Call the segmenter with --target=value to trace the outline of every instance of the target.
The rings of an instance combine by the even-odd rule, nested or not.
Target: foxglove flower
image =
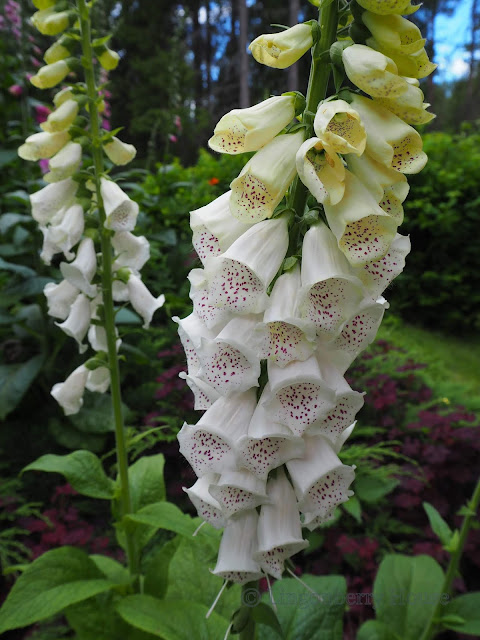
[[[78,344],[80,353],[84,353],[87,349],[87,345],[83,344],[83,340],[87,333],[91,319],[91,311],[89,299],[82,293],[80,293],[72,305],[70,312],[66,320],[62,323],[56,323],[58,327],[64,331],[69,336],[75,339]]]
[[[136,149],[133,145],[122,142],[121,140],[114,136],[113,136],[111,141],[104,145],[103,148],[107,156],[113,164],[122,166],[127,164],[135,158],[136,154]]]
[[[51,390],[51,394],[64,410],[65,415],[72,415],[78,413],[83,404],[83,396],[89,373],[88,369],[83,364],[72,372],[64,382],[55,384]]]
[[[211,484],[215,484],[220,476],[212,473],[213,474],[207,474],[198,479],[192,487],[188,488],[183,487],[197,511],[199,517],[212,525],[215,529],[219,529],[225,527],[227,520],[222,513],[220,505],[210,493],[209,488]]]
[[[132,231],[135,226],[139,210],[139,205],[128,197],[115,182],[101,177],[101,194],[106,216],[105,227],[115,231]]]
[[[73,202],[76,192],[78,188],[78,184],[70,178],[49,185],[30,195],[30,199],[32,210],[32,217],[42,226],[50,222],[58,215],[60,211],[65,211]]]
[[[409,186],[405,175],[379,162],[365,152],[360,158],[350,154],[347,160],[348,168],[363,184],[374,198],[376,202],[380,203],[384,198],[386,189],[392,188],[396,198],[402,203],[407,196],[409,191]]]
[[[298,24],[290,28],[275,34],[264,34],[258,37],[251,43],[249,47],[255,60],[260,63],[273,68],[284,69],[292,65],[304,55],[313,45],[313,37],[311,24]]]
[[[301,130],[292,134],[281,135],[275,138],[254,155],[246,164],[239,175],[231,184],[232,192],[230,202],[230,208],[232,215],[242,222],[251,223],[258,222],[272,216],[276,207],[283,198],[287,189],[295,177],[296,171],[295,156],[304,139],[304,134]]]
[[[209,330],[195,312],[194,312],[182,320],[176,316],[172,317],[173,321],[179,324],[178,333],[186,355],[188,370],[189,374],[198,375],[200,368],[200,362],[198,354],[202,345],[202,339],[205,341],[212,341],[216,335]]]
[[[426,110],[430,105],[423,102],[424,98],[424,93],[413,83],[418,81],[408,79],[408,88],[406,92],[397,98],[391,99],[377,99],[378,104],[383,106],[407,123],[413,125],[419,125],[428,123],[436,116]]]
[[[234,154],[256,151],[272,140],[295,116],[295,95],[284,95],[272,97],[252,107],[244,109],[234,109],[222,117],[215,128],[213,137],[208,141],[209,146],[215,151],[223,153]]]
[[[62,82],[70,72],[70,68],[67,60],[61,60],[51,64],[49,64],[40,68],[36,75],[35,75],[30,78],[30,82],[38,89],[44,89],[51,88]]]
[[[295,494],[282,468],[277,470],[275,477],[268,480],[267,491],[269,502],[261,507],[257,530],[258,542],[258,550],[253,554],[253,558],[257,561],[263,570],[277,579],[281,579],[284,569],[284,561],[307,547],[309,543],[302,538],[300,519]]]
[[[74,286],[66,280],[64,280],[58,284],[51,282],[46,284],[44,288],[44,294],[47,299],[48,313],[51,316],[58,319],[64,320],[68,317],[72,305],[80,292],[78,288]]]
[[[127,267],[135,271],[140,271],[150,257],[150,245],[147,239],[143,236],[136,236],[127,231],[117,231],[112,238],[112,243],[115,253],[115,259],[111,269],[115,270],[123,267]]]
[[[49,114],[46,121],[41,124],[41,127],[44,131],[52,133],[67,130],[74,121],[78,114],[79,106],[76,100],[71,98],[62,102],[60,106],[58,106],[56,110]]]
[[[40,257],[46,264],[50,264],[52,258],[55,253],[63,252],[67,260],[72,260],[75,256],[70,250],[81,240],[84,229],[84,213],[80,204],[74,204],[66,210],[60,223],[56,225],[50,225],[47,227],[41,227],[44,237],[44,242],[42,251]]]
[[[348,103],[343,100],[334,100],[324,102],[318,107],[314,122],[314,128],[316,136],[328,147],[335,152],[341,154],[350,154],[361,155],[365,149],[366,141],[366,133],[359,115]]]
[[[110,385],[110,370],[106,367],[99,367],[94,370],[89,371],[86,384],[86,389],[93,392],[100,393],[105,393],[108,389]]]
[[[299,177],[319,203],[330,202],[335,205],[342,200],[345,190],[345,168],[339,155],[319,139],[314,137],[307,140],[301,145],[296,155],[296,166]]]
[[[266,493],[266,482],[247,470],[243,469],[238,471],[224,471],[215,482],[211,483],[209,489],[210,494],[215,498],[219,505],[222,513],[226,519],[231,518],[232,516],[249,509],[253,509],[262,504],[265,504],[268,500]]]
[[[54,6],[35,12],[31,19],[34,26],[42,35],[55,36],[62,32],[70,26],[75,19],[75,15],[73,12],[65,11],[56,11]]]
[[[52,157],[64,147],[70,139],[69,134],[65,131],[53,133],[45,132],[36,133],[28,137],[23,145],[18,148],[18,154],[22,159],[30,161],[37,161],[41,159],[47,159]]]
[[[187,384],[194,395],[194,410],[205,410],[211,407],[213,403],[221,397],[219,393],[211,386],[196,376],[187,374],[184,372],[179,372],[179,378],[184,379]]]
[[[346,74],[352,83],[369,95],[380,98],[393,98],[401,95],[407,90],[408,85],[405,79],[398,75],[397,65],[389,58],[383,54],[363,45],[355,44],[344,49],[342,57]]]
[[[191,286],[189,295],[192,301],[195,313],[204,323],[208,329],[214,330],[223,327],[231,319],[232,315],[228,310],[216,307],[211,304],[208,292],[208,279],[206,274],[203,269],[192,269],[188,276]]]
[[[410,0],[357,0],[359,5],[371,12],[380,15],[387,15],[391,14],[404,15],[412,14],[420,8],[422,4],[412,5]]]
[[[77,255],[74,261],[70,263],[61,262],[60,267],[63,277],[85,294],[90,297],[95,297],[97,290],[96,285],[92,285],[91,282],[96,272],[97,264],[95,249],[92,239],[87,237],[83,239],[78,248]]]
[[[42,177],[47,182],[52,183],[62,181],[69,177],[73,176],[78,169],[82,159],[82,148],[80,144],[70,141],[50,159],[48,164],[49,172]]]
[[[152,319],[154,312],[163,306],[165,301],[165,296],[162,294],[157,297],[153,296],[139,277],[133,273],[130,274],[127,285],[129,299],[134,309],[144,320],[143,328],[148,328]]]

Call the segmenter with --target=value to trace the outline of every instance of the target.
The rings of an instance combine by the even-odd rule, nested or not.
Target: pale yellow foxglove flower
[[[113,164],[122,166],[127,164],[135,158],[136,154],[136,148],[132,145],[124,142],[114,136],[111,141],[104,145],[103,148],[107,156]]]
[[[33,5],[39,10],[43,10],[53,6],[56,4],[57,0],[32,0]]]
[[[59,106],[56,110],[49,114],[46,121],[40,125],[43,130],[51,133],[61,131],[68,129],[75,119],[78,113],[79,107],[78,103],[73,99],[68,99]]]
[[[307,24],[298,24],[288,29],[275,34],[264,34],[259,36],[251,43],[249,47],[255,60],[260,63],[273,68],[283,69],[289,67],[302,57],[313,45],[312,27]]]
[[[364,124],[367,134],[366,152],[376,160],[389,167],[406,174],[419,173],[427,163],[427,156],[422,150],[423,144],[420,134],[414,129],[387,109],[375,101],[358,95],[353,95],[351,105],[360,115]]]
[[[43,89],[51,88],[58,84],[67,76],[70,71],[70,68],[65,60],[60,60],[60,61],[41,67],[37,73],[37,74],[31,77],[30,81],[36,88]]]
[[[75,95],[72,90],[72,87],[66,87],[61,90],[54,95],[53,99],[53,104],[58,108],[65,102],[70,99],[74,99]]]
[[[56,12],[54,6],[35,12],[31,19],[34,26],[41,34],[52,36],[57,35],[69,27],[73,20],[72,13],[68,11],[64,11]]]
[[[44,175],[44,180],[49,183],[58,182],[74,175],[80,165],[82,157],[82,148],[80,144],[75,142],[70,141],[58,152],[49,160],[49,173]]]
[[[61,149],[65,146],[70,139],[70,137],[66,131],[53,133],[47,132],[42,132],[34,134],[28,137],[23,145],[19,147],[18,154],[23,160],[34,161],[50,158],[56,154]]]
[[[419,125],[428,123],[435,118],[435,114],[431,113],[426,110],[430,104],[423,102],[424,96],[423,92],[416,86],[409,81],[413,79],[405,78],[409,84],[407,91],[399,97],[391,99],[383,98],[376,98],[376,102],[382,105],[410,125]]]
[[[97,57],[99,62],[103,69],[109,71],[113,70],[119,65],[120,57],[118,53],[112,50],[105,46],[105,50],[100,53]]]
[[[365,92],[373,97],[391,98],[399,96],[407,90],[408,85],[404,78],[399,76],[396,64],[387,56],[364,45],[355,44],[344,49],[342,57],[346,74],[352,83]]]
[[[47,64],[52,64],[61,60],[63,60],[71,56],[71,52],[65,46],[60,43],[60,41],[56,41],[47,49],[44,55],[44,59]]]
[[[336,205],[343,198],[345,187],[344,183],[345,169],[342,161],[336,152],[326,145],[318,138],[310,138],[302,144],[296,155],[296,164],[299,177],[315,198],[321,203],[328,201]]]
[[[360,157],[351,155],[346,159],[349,170],[356,175],[367,188],[377,202],[379,202],[383,199],[386,188],[393,188],[396,195],[403,202],[407,196],[409,191],[409,187],[407,179],[404,174],[400,172],[388,167],[384,164],[377,161],[366,152]]]
[[[326,145],[337,153],[344,154],[348,154],[353,153],[357,155],[361,155],[365,149],[366,141],[366,133],[359,115],[348,103],[343,100],[332,100],[320,104],[317,110],[314,122],[314,129],[317,137]]]
[[[230,185],[232,192],[230,202],[230,209],[233,216],[243,222],[249,223],[258,222],[272,216],[275,208],[283,198],[296,173],[296,154],[304,139],[304,131],[299,131],[293,134],[281,135],[275,138],[253,156],[245,166],[240,174]]]
[[[212,150],[223,153],[235,154],[258,150],[273,139],[295,116],[295,96],[286,95],[272,97],[258,104],[246,109],[235,109],[224,115],[214,129],[214,134],[208,143]]]
[[[415,5],[411,5],[411,0],[357,0],[358,4],[369,11],[381,15],[397,14],[400,15],[408,15],[417,11],[421,6],[421,4]]]

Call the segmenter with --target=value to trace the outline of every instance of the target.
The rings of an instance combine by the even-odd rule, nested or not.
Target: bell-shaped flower
[[[392,187],[395,194],[398,199],[403,202],[407,196],[409,191],[409,186],[406,177],[401,173],[377,161],[366,152],[360,157],[350,155],[347,160],[348,168],[364,185],[372,195],[376,202],[380,202],[384,197],[386,188]]]
[[[75,14],[71,11],[56,11],[54,6],[52,6],[34,13],[31,18],[32,24],[42,35],[55,36],[67,29],[75,20]]]
[[[224,471],[219,477],[217,481],[211,484],[209,489],[210,493],[217,501],[220,505],[223,516],[228,519],[232,516],[249,509],[254,509],[258,506],[268,501],[266,493],[266,481],[259,478],[248,470],[243,469],[239,471]]]
[[[65,211],[73,202],[79,184],[71,179],[73,178],[68,178],[64,180],[50,184],[36,192],[30,195],[30,199],[32,210],[32,216],[41,226],[45,226],[55,218],[63,208]]]
[[[94,370],[89,371],[89,372],[86,384],[86,388],[90,391],[98,393],[105,393],[108,389],[110,385],[110,370],[106,367],[99,367]]]
[[[49,114],[46,121],[41,124],[41,128],[45,131],[53,133],[54,132],[64,131],[69,128],[77,116],[79,108],[78,102],[73,99],[68,99],[62,103],[56,110]]]
[[[84,365],[81,365],[70,374],[64,382],[55,384],[51,390],[51,394],[64,410],[65,415],[72,415],[78,413],[83,404],[83,396],[88,377],[89,371]]]
[[[56,108],[60,107],[63,103],[67,101],[75,98],[75,95],[73,87],[69,86],[64,88],[57,92],[53,98],[53,102]]]
[[[53,317],[64,320],[68,317],[73,303],[80,292],[78,288],[74,286],[65,279],[58,284],[51,282],[47,283],[44,288],[44,294],[47,300],[48,314]]]
[[[81,205],[77,204],[73,204],[66,211],[60,224],[46,227],[41,227],[44,237],[44,244],[40,257],[46,264],[50,264],[52,258],[55,253],[63,252],[67,260],[72,260],[75,256],[70,250],[81,240],[84,229],[84,214]]]
[[[397,192],[394,186],[385,188],[383,197],[378,204],[384,211],[394,219],[397,225],[401,225],[404,218],[403,200],[397,197]]]
[[[335,406],[327,416],[310,427],[307,435],[321,435],[325,437],[335,446],[338,442],[341,435],[354,422],[356,414],[360,410],[364,403],[363,394],[353,390],[341,374],[336,370],[334,366],[324,368],[327,383],[336,391]],[[341,444],[336,451],[341,447]]]
[[[179,378],[184,379],[187,384],[194,395],[194,410],[205,410],[210,408],[214,402],[221,397],[215,389],[195,375],[190,375],[184,372],[179,372]]]
[[[358,4],[369,11],[379,15],[387,15],[391,14],[404,15],[408,15],[417,11],[421,6],[421,4],[416,5],[412,5],[410,0],[357,0]]]
[[[405,92],[408,87],[406,80],[398,74],[397,66],[392,60],[383,54],[364,45],[355,44],[343,50],[342,57],[346,74],[351,82],[366,93],[374,97],[391,98],[398,96]]]
[[[230,209],[233,216],[245,223],[254,223],[271,217],[276,207],[284,197],[286,191],[296,175],[296,164],[295,160],[297,152],[304,140],[304,130],[293,133],[277,136],[255,154],[246,164],[239,175],[231,184],[232,192],[230,202]]]
[[[256,405],[256,395],[254,389],[243,393],[232,394],[227,398],[221,397],[208,409],[195,426],[184,424],[178,435],[181,453],[189,462],[198,477],[210,472],[221,473],[224,471],[235,469],[235,444],[241,436],[245,435]]]
[[[220,529],[226,526],[227,521],[223,515],[219,504],[215,498],[210,494],[209,489],[210,485],[216,483],[221,475],[212,473],[201,477],[197,480],[193,486],[189,488],[183,487],[197,511],[198,516],[210,524],[216,529]]]
[[[312,530],[320,524],[327,522],[333,518],[336,507],[345,502],[354,493],[348,489],[354,478],[354,468],[343,464],[338,457],[328,439],[321,436],[306,436],[306,444],[304,459],[294,460],[286,463],[298,502],[299,509],[305,516],[304,525]]]
[[[157,297],[153,296],[140,278],[132,272],[129,277],[127,284],[128,293],[130,302],[134,309],[144,320],[143,328],[148,328],[152,319],[154,312],[165,304],[165,296],[162,294]]]
[[[193,232],[192,243],[200,259],[204,263],[210,257],[218,256],[229,248],[233,242],[252,226],[238,220],[231,214],[229,205],[231,193],[230,190],[205,206],[190,213],[190,225]]]
[[[252,558],[257,549],[257,532],[258,516],[256,511],[252,509],[244,512],[237,517],[228,520],[220,544],[217,563],[212,573],[221,577],[227,581],[243,584],[262,578],[262,573],[260,567]]]
[[[101,324],[92,323],[88,331],[88,340],[92,348],[96,351],[109,352],[107,334],[105,329]],[[91,302],[92,320],[99,320],[98,309],[103,302],[100,294]],[[116,345],[116,351],[120,348],[122,341],[118,336],[118,329],[115,327],[115,335],[117,336]]]
[[[419,81],[408,79],[408,88],[406,92],[397,98],[389,99],[377,99],[378,103],[386,108],[407,123],[413,125],[419,125],[428,123],[435,118],[435,114],[431,113],[426,110],[430,104],[423,102],[424,98],[423,92],[414,83]]]
[[[82,159],[82,148],[80,144],[75,142],[70,141],[50,159],[48,165],[49,169],[49,173],[45,174],[43,178],[46,182],[51,183],[62,181],[69,177],[73,176],[78,169]]]
[[[397,234],[391,244],[386,254],[379,260],[368,263],[362,267],[355,268],[355,275],[362,281],[372,300],[376,300],[385,290],[396,277],[403,271],[405,264],[405,259],[410,251],[411,244],[408,236],[404,236]]]
[[[259,322],[259,316],[252,315],[233,318],[213,340],[201,339],[202,344],[198,352],[200,363],[200,371],[198,375],[223,396],[226,396],[234,392],[241,392],[257,386],[260,372],[259,345],[255,329]]]
[[[293,120],[296,112],[294,95],[273,96],[254,106],[243,109],[234,109],[222,117],[214,129],[214,135],[208,142],[210,148],[217,152],[233,154],[256,151],[269,142]]]
[[[355,359],[375,338],[385,311],[389,305],[385,298],[380,297],[376,301],[366,298],[359,307],[352,318],[345,323],[340,334],[333,342],[320,347],[317,354],[320,361],[327,362],[332,365],[343,375]]]
[[[113,70],[117,67],[120,60],[120,56],[117,52],[112,50],[105,46],[105,47],[97,57],[99,62],[103,69],[107,71]]]
[[[82,293],[80,293],[72,304],[70,312],[66,320],[62,323],[56,323],[58,327],[64,331],[69,336],[75,339],[79,346],[79,352],[84,353],[88,347],[82,342],[87,333],[91,319],[91,309],[89,299]]]
[[[189,272],[188,279],[191,285],[189,295],[193,303],[194,310],[198,317],[204,322],[208,329],[215,330],[219,330],[225,326],[227,322],[231,319],[232,315],[228,310],[215,307],[210,304],[210,299],[208,291],[208,279],[203,269],[194,269]]]
[[[176,316],[172,317],[173,321],[178,323],[178,333],[186,356],[189,375],[198,375],[200,368],[199,352],[202,345],[202,340],[210,342],[214,339],[215,334],[209,330],[197,314],[194,312],[182,320]]]
[[[385,255],[396,233],[397,227],[396,221],[384,211],[380,207],[367,189],[357,177],[347,171],[345,178],[345,195],[341,202],[336,205],[324,203],[324,208],[328,223],[338,242],[338,246],[352,266],[359,266],[380,258]]]
[[[135,226],[139,210],[139,205],[128,197],[116,183],[111,180],[105,178],[101,178],[101,194],[106,216],[105,227],[117,231],[132,231]]]
[[[427,156],[422,150],[423,142],[418,132],[376,101],[355,94],[352,98],[352,107],[359,112],[367,132],[367,139],[366,152],[377,161],[404,174],[412,174],[420,172],[427,162]]]
[[[64,278],[88,296],[95,297],[97,289],[95,285],[90,284],[96,272],[97,266],[96,256],[94,244],[92,239],[88,237],[82,240],[78,248],[76,257],[74,261],[70,263],[62,262],[60,265],[60,269]]]
[[[121,166],[126,165],[134,159],[136,155],[136,149],[132,144],[125,143],[116,137],[114,135],[111,140],[103,146],[103,149],[110,160],[113,164]]]
[[[345,173],[344,165],[339,155],[318,138],[314,137],[303,142],[296,155],[296,165],[299,177],[319,203],[324,203],[328,201],[336,204],[343,198],[345,187],[344,183]]]
[[[363,287],[361,281],[353,275],[347,260],[338,247],[337,241],[333,233],[321,222],[310,227],[303,239],[301,271],[301,286],[298,296],[298,309],[301,315],[315,325],[317,333],[327,339],[332,339],[338,332],[343,324],[351,315],[362,299],[364,294]]]
[[[263,34],[256,38],[249,46],[251,53],[256,61],[267,66],[279,69],[284,69],[290,66],[300,59],[313,45],[313,36],[311,24],[299,24],[275,34]]]
[[[210,304],[230,311],[237,314],[259,313],[265,309],[268,303],[267,288],[275,276],[285,256],[288,246],[288,228],[286,216],[282,216],[271,220],[260,222],[249,229],[232,244],[225,253],[208,261],[205,269],[208,281],[208,291]]]
[[[294,435],[290,429],[284,425],[273,421],[271,413],[265,406],[265,402],[268,398],[269,391],[267,387],[263,392],[248,427],[248,432],[238,440],[236,447],[237,462],[238,468],[246,468],[258,477],[265,480],[271,470],[275,469],[291,459],[304,457],[304,442],[302,438]]]
[[[32,0],[32,4],[38,9],[41,10],[46,9],[55,5],[58,0]]]
[[[282,367],[295,360],[303,361],[310,357],[315,349],[316,336],[314,325],[298,316],[297,309],[297,297],[301,287],[300,269],[297,264],[293,269],[283,274],[276,280],[270,296],[268,307],[265,311],[263,321],[265,330],[262,336],[264,343],[261,350],[265,357]]]
[[[43,132],[36,133],[28,137],[23,145],[18,148],[18,155],[23,159],[29,161],[36,161],[42,159],[47,159],[52,157],[66,145],[70,139],[69,134],[65,131],[55,133]]]
[[[115,270],[123,267],[127,267],[135,271],[140,271],[150,257],[150,245],[146,237],[142,236],[138,237],[127,231],[117,231],[113,236],[111,240],[115,253],[115,259],[111,269]]]
[[[284,569],[284,561],[310,545],[302,536],[300,517],[294,491],[282,468],[277,470],[276,475],[268,481],[267,490],[269,502],[261,507],[257,530],[258,542],[258,550],[252,555],[264,571],[277,579],[281,579]]]
[[[352,154],[361,155],[365,149],[366,141],[366,133],[359,115],[348,103],[343,100],[332,100],[321,103],[318,108],[314,121],[314,128],[316,136],[320,139],[322,143],[335,152],[341,154]]]
[[[48,65],[65,59],[71,56],[72,54],[69,48],[67,48],[62,40],[57,40],[46,50],[43,59]]]
[[[49,64],[40,68],[36,74],[30,78],[30,82],[38,89],[44,89],[51,88],[63,81],[70,72],[70,68],[67,60],[61,60],[51,64]]]
[[[287,425],[295,435],[302,436],[306,429],[312,424],[328,415],[335,405],[335,391],[329,387],[315,355],[303,362],[291,362],[283,368],[278,367],[272,363],[268,362],[268,376],[269,380],[268,391],[262,397],[263,404],[270,413],[272,421]]]

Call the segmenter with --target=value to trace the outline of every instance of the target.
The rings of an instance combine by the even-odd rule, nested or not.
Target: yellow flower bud
[[[104,145],[103,148],[107,156],[115,165],[126,165],[136,157],[136,150],[133,145],[122,142],[121,140],[114,136],[111,141]]]
[[[289,67],[302,57],[313,45],[312,27],[307,24],[298,24],[288,29],[275,34],[264,34],[259,36],[251,43],[249,47],[255,60],[260,63],[270,67],[281,69]]]
[[[56,41],[47,49],[44,55],[44,59],[47,64],[52,64],[61,60],[68,58],[71,54],[69,50],[58,41]]]
[[[103,69],[110,71],[116,68],[120,60],[120,57],[118,53],[106,47],[104,51],[98,55],[98,60]]]
[[[57,35],[69,27],[74,18],[72,12],[64,11],[56,12],[53,6],[49,8],[35,12],[32,17],[32,22],[35,27],[42,34],[52,36]]]
[[[49,133],[51,132],[41,132],[32,135],[27,138],[24,144],[19,147],[18,154],[22,159],[30,161],[36,161],[42,159],[50,158],[58,152],[71,139],[67,132]]]
[[[68,64],[64,59],[40,68],[36,75],[30,78],[30,82],[37,88],[41,89],[45,89],[53,87],[58,84],[67,76],[70,71]]]
[[[45,131],[51,132],[62,131],[69,128],[75,119],[78,113],[79,107],[77,101],[70,99],[64,102],[54,111],[50,113],[46,121],[41,124],[41,128]]]
[[[54,104],[57,108],[66,101],[74,98],[74,94],[71,87],[65,87],[65,88],[56,93],[53,99]]]

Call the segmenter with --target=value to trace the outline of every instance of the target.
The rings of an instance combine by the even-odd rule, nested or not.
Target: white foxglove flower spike
[[[202,476],[209,472],[221,473],[227,470],[235,469],[235,460],[234,447],[239,438],[247,433],[248,426],[254,411],[256,403],[256,394],[252,389],[244,393],[233,394],[227,398],[221,397],[210,407],[195,426],[184,424],[178,435],[180,451],[189,462],[197,476]]]
[[[78,288],[69,283],[67,280],[64,280],[58,284],[51,282],[47,283],[44,288],[44,294],[47,299],[48,313],[52,317],[64,320],[68,317],[73,303],[80,292]]]
[[[116,183],[111,180],[105,178],[101,178],[101,194],[106,216],[105,227],[117,231],[132,231],[135,226],[139,210],[139,205],[128,197]]]
[[[50,159],[48,164],[49,172],[42,177],[46,182],[51,183],[58,182],[70,177],[78,170],[82,159],[82,148],[80,144],[70,141]]]
[[[315,325],[317,333],[325,339],[331,339],[337,334],[344,323],[352,314],[364,296],[364,291],[361,281],[354,276],[346,258],[339,249],[335,235],[321,222],[310,227],[303,239],[301,271],[301,287],[298,298],[298,309],[302,316]]]
[[[279,366],[282,367],[295,360],[303,361],[310,357],[315,350],[316,334],[314,324],[300,318],[297,313],[297,297],[301,286],[300,269],[297,264],[293,269],[283,274],[276,280],[269,299],[269,304],[264,314],[264,346],[262,350],[269,359]]]
[[[221,540],[216,567],[212,573],[232,582],[242,584],[262,578],[260,567],[252,558],[257,549],[257,534],[258,516],[256,511],[253,509],[239,514],[239,516],[228,521]]]
[[[303,362],[292,362],[283,368],[278,367],[270,362],[268,364],[268,374],[269,382],[265,396],[262,400],[264,405],[270,413],[272,420],[288,426],[295,435],[302,436],[306,429],[312,424],[328,415],[335,405],[335,392],[329,386],[314,354],[307,360]]]
[[[246,164],[239,175],[230,185],[232,190],[230,205],[232,215],[242,222],[249,224],[263,220],[272,216],[276,207],[280,203],[296,174],[295,157],[304,139],[304,131],[298,131],[295,133],[278,136],[257,152]]]
[[[208,329],[217,331],[224,327],[233,315],[228,311],[211,305],[208,290],[208,279],[204,269],[192,269],[187,277],[191,284],[189,296],[192,300],[194,311],[200,319],[204,322]]]
[[[284,569],[284,561],[310,545],[302,536],[300,516],[294,491],[282,467],[277,470],[276,475],[268,481],[267,490],[269,502],[261,507],[257,530],[258,542],[258,550],[254,553],[253,557],[259,564],[264,571],[277,579],[281,579]]]
[[[215,127],[213,137],[207,142],[212,150],[222,153],[235,154],[256,151],[269,142],[291,122],[295,116],[295,95],[274,96],[254,106],[244,109],[235,109],[224,115]]]
[[[133,270],[140,271],[150,257],[150,245],[146,237],[142,236],[138,237],[127,231],[117,231],[113,236],[111,241],[115,252],[115,259],[111,270],[115,270],[123,267],[127,267]]]
[[[30,195],[30,199],[32,210],[32,217],[37,221],[39,225],[45,225],[50,222],[57,215],[59,211],[64,210],[73,203],[74,196],[78,188],[78,184],[70,178],[49,185]]]
[[[18,155],[23,159],[29,161],[37,161],[41,159],[46,159],[51,158],[65,146],[70,139],[69,133],[62,131],[57,133],[39,132],[27,137],[25,143],[18,148]]]
[[[334,204],[338,203],[343,197],[345,189],[345,168],[339,155],[317,137],[307,139],[300,147],[296,155],[296,165],[299,177],[319,203],[330,202]]]
[[[70,312],[66,320],[62,323],[56,323],[58,327],[64,331],[69,336],[75,339],[79,346],[79,352],[84,353],[88,347],[82,343],[90,325],[91,317],[90,300],[82,293],[80,293],[72,305]]]
[[[305,438],[306,454],[302,460],[293,460],[286,463],[296,494],[300,511],[305,515],[304,525],[311,530],[333,518],[336,507],[347,500],[354,493],[348,489],[354,478],[354,468],[342,464],[329,441],[321,436],[310,436]]]
[[[227,521],[221,512],[220,505],[209,492],[210,485],[216,483],[220,477],[219,474],[211,473],[199,478],[192,487],[188,488],[183,487],[197,511],[199,517],[211,524],[216,530],[225,527]]]
[[[265,504],[268,500],[266,493],[266,479],[261,479],[247,470],[243,469],[238,471],[224,471],[219,477],[217,481],[210,484],[209,490],[210,494],[219,503],[222,513],[227,520],[242,511],[250,509],[254,509],[261,504]]]
[[[96,256],[94,244],[92,239],[87,237],[82,240],[77,251],[77,256],[74,261],[70,263],[62,262],[60,265],[60,269],[64,278],[79,289],[89,297],[95,297],[97,290],[96,285],[92,285],[91,281],[96,272],[97,266]]]
[[[211,341],[215,338],[215,334],[209,330],[195,312],[194,312],[182,320],[176,316],[172,317],[173,321],[178,323],[178,333],[186,356],[189,375],[198,375],[200,368],[200,362],[198,354],[202,344],[202,338],[206,341]]]
[[[239,314],[259,313],[266,308],[268,301],[266,290],[278,271],[288,248],[288,237],[287,220],[284,216],[272,220],[264,221],[252,227],[235,241],[224,254],[208,261],[205,270],[208,281],[208,294],[210,304]]]
[[[231,244],[250,228],[251,224],[246,224],[233,217],[230,210],[230,204],[231,190],[205,206],[190,213],[190,225],[193,232],[192,243],[200,259],[204,263],[210,257],[216,256],[227,250]]]
[[[70,374],[64,382],[55,384],[51,390],[51,394],[64,410],[65,415],[72,415],[78,413],[83,404],[83,396],[89,373],[88,369],[82,364]]]
[[[334,100],[321,103],[319,106],[314,121],[314,130],[316,135],[320,140],[324,144],[333,151],[339,154],[353,154],[359,156],[364,152],[366,144],[366,133],[359,114],[344,100]]]
[[[134,309],[144,320],[143,328],[147,329],[149,326],[155,311],[163,306],[165,301],[165,296],[162,294],[157,297],[154,297],[139,277],[133,273],[131,273],[127,283],[129,299]]]

